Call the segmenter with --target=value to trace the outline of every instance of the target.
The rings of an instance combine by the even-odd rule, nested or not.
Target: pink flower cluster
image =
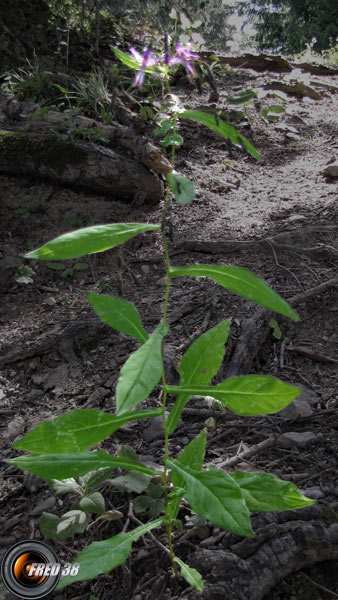
[[[152,49],[147,47],[142,55],[133,47],[129,50],[133,57],[137,60],[140,65],[140,69],[137,73],[133,83],[137,87],[141,89],[144,81],[145,73],[147,67],[156,65],[163,60],[164,64],[168,65],[179,64],[183,64],[189,77],[193,77],[195,73],[192,63],[195,60],[199,58],[199,56],[191,51],[193,44],[191,41],[186,49],[179,43],[176,44],[176,55],[172,57],[169,56],[167,45],[165,50],[164,57],[151,57]]]

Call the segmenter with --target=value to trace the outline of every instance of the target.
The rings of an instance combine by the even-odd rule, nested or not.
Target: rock
[[[141,271],[144,273],[142,274],[148,275],[150,271],[150,268],[148,264],[144,264],[142,265],[141,266]]]
[[[8,281],[13,277],[16,272],[17,268],[24,263],[24,259],[18,256],[8,256],[0,260],[0,283],[4,283]]]
[[[313,406],[317,404],[320,400],[319,396],[312,390],[301,384],[296,383],[298,384],[295,385],[302,390],[302,392],[297,398],[297,400],[301,400],[306,402],[311,406]]]
[[[317,435],[312,432],[308,431],[306,432],[288,432],[283,434],[279,436],[278,442],[279,446],[283,448],[291,448],[296,447],[303,448],[311,444],[317,443],[319,439]]]
[[[308,488],[302,491],[304,494],[306,496],[313,499],[317,500],[321,499],[325,497],[325,493],[319,487],[313,486],[315,487]]]
[[[325,175],[329,177],[333,177],[334,178],[338,177],[338,160],[336,160],[330,164],[326,167],[324,168],[323,173]]]
[[[54,497],[49,497],[36,506],[30,513],[31,516],[36,517],[41,515],[42,513],[51,509],[55,506],[56,502],[56,498]]]
[[[145,429],[143,432],[143,438],[146,442],[150,443],[156,440],[160,440],[160,439],[164,438],[163,422],[161,416],[157,416],[152,418],[149,425]],[[177,428],[183,425],[181,419],[178,424]],[[166,417],[167,419],[170,413],[166,412]]]
[[[303,222],[307,219],[306,218],[305,216],[300,214],[295,214],[297,215],[292,215],[288,220],[290,224],[295,224]]]
[[[14,442],[17,437],[21,437],[25,430],[26,422],[24,418],[20,415],[18,415],[8,424],[7,429],[3,434],[3,440],[11,443]]]
[[[313,412],[310,406],[306,401],[297,398],[292,402],[281,411],[279,413],[280,417],[286,420],[293,420],[299,417],[307,417],[312,416]]]

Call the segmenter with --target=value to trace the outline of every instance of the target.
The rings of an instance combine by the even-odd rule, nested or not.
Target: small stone
[[[206,526],[201,526],[197,528],[196,533],[197,537],[201,540],[202,540],[206,539],[210,537],[210,529],[209,527],[205,525]]]
[[[309,431],[305,432],[288,432],[283,434],[279,436],[278,442],[279,446],[283,448],[291,448],[296,447],[303,448],[311,444],[317,443],[319,437],[312,432]]]
[[[141,267],[141,271],[146,275],[148,275],[150,271],[150,268],[148,264],[142,264]]]
[[[318,487],[314,486],[315,487],[308,488],[302,491],[304,494],[306,496],[313,499],[317,500],[321,499],[325,497],[325,493]]]
[[[143,432],[143,438],[146,442],[150,443],[156,440],[160,440],[164,438],[163,421],[161,416],[157,416],[152,418],[149,425],[147,426]],[[178,427],[182,426],[182,421],[180,420],[177,426]],[[168,418],[169,414],[166,410],[166,418]]]
[[[312,416],[313,412],[310,406],[306,401],[297,398],[287,406],[281,411],[279,413],[280,417],[286,420],[294,420],[300,417],[307,417]]]
[[[39,375],[32,375],[31,379],[34,384],[34,385],[39,386],[43,384],[44,382],[44,378]]]
[[[46,299],[43,303],[45,305],[51,306],[51,307],[55,306],[56,302],[56,299],[54,297],[50,297]]]
[[[301,384],[296,383],[298,384],[295,385],[302,390],[301,394],[297,397],[297,400],[301,400],[306,402],[311,406],[316,405],[320,400],[319,396],[312,390]]]
[[[55,506],[56,502],[56,498],[54,497],[49,497],[35,507],[30,513],[31,516],[36,517],[41,515],[42,513],[51,509]]]
[[[290,224],[295,224],[303,222],[307,219],[306,218],[305,216],[300,214],[295,214],[297,215],[292,215],[288,220]]]
[[[20,415],[18,415],[11,421],[9,423],[6,430],[3,433],[3,438],[8,442],[14,442],[16,438],[20,437],[23,433],[25,429],[26,423],[25,419]]]
[[[338,177],[338,160],[336,160],[330,164],[326,167],[324,168],[323,173],[325,175],[330,177],[334,177],[334,178]]]

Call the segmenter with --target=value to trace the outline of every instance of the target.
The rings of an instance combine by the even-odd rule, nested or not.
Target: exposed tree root
[[[317,504],[305,509],[278,513],[269,513],[254,516],[252,522],[256,537],[237,542],[238,537],[226,533],[217,549],[205,549],[197,551],[190,560],[190,564],[201,572],[205,581],[204,593],[194,591],[183,595],[191,600],[260,600],[285,576],[325,560],[333,560],[338,558],[338,524],[326,525],[330,511],[336,511],[337,503],[333,501],[324,506]]]
[[[323,244],[313,247],[303,247],[293,244],[296,242],[304,241],[306,237],[314,233],[321,232],[333,232],[337,230],[337,226],[310,225],[264,238],[260,240],[256,240],[242,241],[238,240],[220,241],[201,241],[191,240],[183,241],[180,245],[175,248],[174,254],[187,251],[211,254],[225,254],[235,252],[239,252],[254,248],[267,249],[271,249],[271,245],[276,251],[285,252],[289,252],[300,256],[304,255],[314,259],[318,258],[322,259],[337,258],[338,250],[333,247]]]
[[[255,311],[252,317],[243,319],[240,336],[238,340],[233,354],[226,369],[226,377],[228,378],[248,373],[251,369],[252,363],[265,339],[270,331],[268,323],[272,315],[271,311],[259,306]],[[333,287],[338,287],[338,279],[334,278],[300,294],[294,296],[287,301],[291,306],[295,307],[302,302],[322,293]]]

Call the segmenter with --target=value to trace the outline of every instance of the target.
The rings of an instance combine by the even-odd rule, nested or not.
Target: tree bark
[[[2,130],[0,134],[0,172],[45,177],[59,183],[87,189],[99,193],[108,194],[118,201],[143,203],[153,205],[161,200],[163,192],[163,185],[160,177],[138,161],[122,152],[87,142],[81,142],[63,141],[51,135],[39,135],[24,131],[14,131]]]

